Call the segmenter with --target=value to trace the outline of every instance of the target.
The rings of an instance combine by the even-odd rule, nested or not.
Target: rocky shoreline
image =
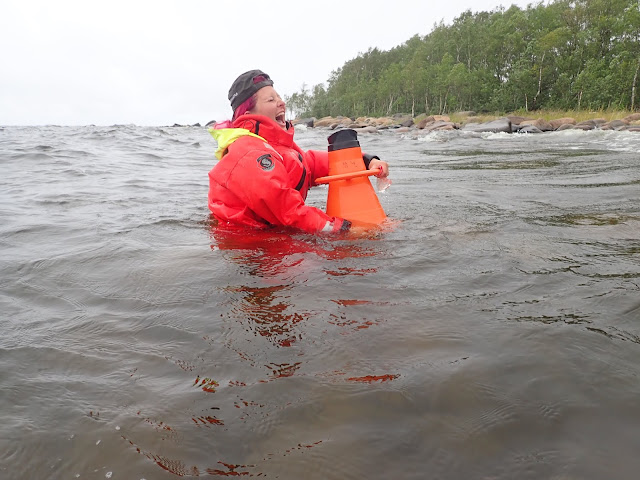
[[[347,117],[325,117],[320,119],[310,118],[296,120],[292,123],[310,128],[320,127],[329,129],[350,128],[362,132],[375,132],[381,130],[392,129],[398,132],[406,132],[417,130],[425,132],[458,130],[476,132],[487,132],[524,133],[535,134],[573,129],[586,130],[608,130],[640,132],[640,113],[629,114],[622,119],[608,121],[602,117],[578,122],[573,117],[565,117],[554,119],[548,121],[541,118],[531,118],[514,115],[508,115],[487,121],[482,121],[483,117],[476,116],[475,112],[459,112],[454,115],[464,119],[459,122],[452,122],[450,117],[446,115],[436,115],[414,118],[409,115],[398,114],[390,117],[360,117],[355,119]]]

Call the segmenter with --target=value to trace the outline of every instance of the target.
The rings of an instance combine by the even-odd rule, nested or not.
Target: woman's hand
[[[382,178],[386,178],[389,174],[389,170],[388,163],[379,159],[375,158],[370,161],[368,169],[371,170],[379,167],[380,171],[375,177]]]

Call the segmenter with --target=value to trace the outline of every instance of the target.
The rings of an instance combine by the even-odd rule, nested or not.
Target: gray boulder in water
[[[523,126],[516,131],[519,133],[527,133],[532,134],[543,133],[543,131],[534,125],[526,125],[524,126]]]
[[[495,120],[483,123],[470,123],[465,125],[461,130],[481,133],[484,132],[498,133],[499,132],[512,133],[512,124],[509,118],[504,117]]]
[[[313,128],[316,120],[314,116],[309,118],[305,118],[299,119],[294,122],[294,125],[298,125],[300,124],[310,128]]]

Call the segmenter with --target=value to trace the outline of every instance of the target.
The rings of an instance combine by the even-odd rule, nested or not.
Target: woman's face
[[[248,113],[267,116],[275,121],[284,129],[286,129],[285,112],[285,103],[272,86],[265,86],[256,92],[256,104]]]

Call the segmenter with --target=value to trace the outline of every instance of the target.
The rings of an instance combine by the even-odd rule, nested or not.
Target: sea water
[[[276,230],[262,232],[225,229],[210,218],[207,206],[208,172],[214,164],[215,143],[204,127],[2,127],[0,137],[0,479],[170,479],[179,476],[262,476],[286,479],[636,479],[640,463],[640,133],[607,131],[568,131],[538,135],[384,131],[359,135],[362,149],[390,162],[392,186],[378,196],[392,227],[340,238]],[[326,150],[329,130],[311,129],[295,134],[301,148]],[[313,189],[307,202],[324,209],[327,186]]]

